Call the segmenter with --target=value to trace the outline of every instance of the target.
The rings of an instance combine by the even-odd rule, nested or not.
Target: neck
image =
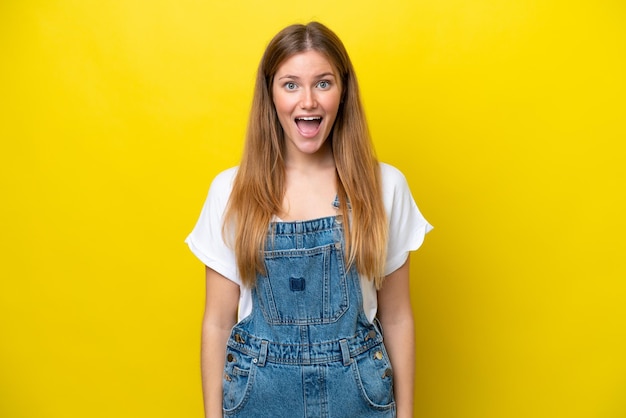
[[[285,168],[291,170],[308,171],[312,170],[327,169],[335,166],[331,145],[327,142],[320,150],[312,154],[308,154],[297,152],[289,152],[288,150],[285,160]]]

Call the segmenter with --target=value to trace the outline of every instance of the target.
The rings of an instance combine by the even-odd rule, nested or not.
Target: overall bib
[[[223,416],[237,418],[318,418],[395,417],[391,365],[383,344],[382,335],[378,326],[369,322],[364,312],[359,277],[354,267],[347,271],[344,256],[344,237],[340,216],[304,221],[272,223],[269,228],[264,257],[266,275],[257,275],[256,285],[252,290],[253,307],[251,314],[235,325],[228,341],[223,379]]]

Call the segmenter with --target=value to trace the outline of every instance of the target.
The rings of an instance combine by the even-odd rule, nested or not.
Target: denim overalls
[[[235,326],[228,341],[223,379],[223,407],[225,417],[284,418],[318,418],[395,417],[391,365],[382,342],[382,336],[378,326],[369,322],[363,310],[359,275],[354,268],[345,271],[343,229],[340,215],[307,221],[279,222],[270,224],[264,257],[267,276],[258,275],[256,285],[252,290],[253,312]]]

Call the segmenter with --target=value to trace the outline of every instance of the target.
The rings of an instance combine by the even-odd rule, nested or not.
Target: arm
[[[397,418],[413,418],[413,401],[415,356],[414,323],[409,290],[409,258],[404,265],[386,277],[383,283],[383,287],[378,291],[378,317],[383,328],[385,344],[394,372],[394,392],[397,408]]]
[[[232,328],[235,324],[237,319],[237,310],[239,299],[239,286],[210,268],[206,266],[206,303],[202,327],[201,367],[205,417],[210,418],[219,418],[223,417],[222,406],[223,399],[222,390],[222,378],[226,345]]]

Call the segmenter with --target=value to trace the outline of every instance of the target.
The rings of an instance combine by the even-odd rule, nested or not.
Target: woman
[[[206,417],[413,417],[414,329],[409,293],[409,251],[418,249],[430,227],[413,201],[404,176],[398,170],[375,159],[352,64],[340,39],[324,25],[313,23],[289,26],[277,34],[269,44],[259,65],[244,154],[240,166],[221,173],[213,181],[200,218],[186,242],[206,267],[206,308],[203,322],[202,371]]]

